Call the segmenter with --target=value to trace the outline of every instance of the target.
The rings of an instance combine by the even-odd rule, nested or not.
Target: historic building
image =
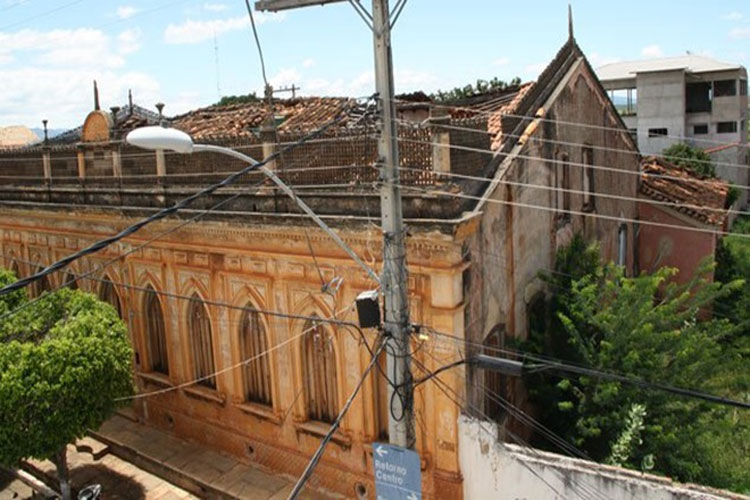
[[[98,294],[117,308],[132,334],[139,399],[132,401],[136,415],[145,422],[231,453],[273,471],[299,475],[368,364],[377,331],[357,329],[353,303],[358,294],[377,286],[340,248],[298,211],[294,202],[256,173],[203,199],[175,217],[153,223],[127,239],[75,264],[32,293],[69,283]],[[554,253],[577,232],[601,242],[604,257],[633,266],[639,161],[637,149],[572,35],[536,82],[443,107],[412,100],[400,106],[399,133],[404,211],[409,230],[407,248],[411,318],[420,330],[413,340],[415,376],[420,377],[459,357],[474,343],[502,347],[509,337],[523,337],[536,320],[535,303],[547,292],[537,273],[554,265]],[[114,233],[243,166],[216,154],[184,155],[138,150],[121,142],[125,131],[165,119],[131,104],[107,112],[95,109],[80,129],[47,144],[0,153],[4,175],[0,180],[0,260],[23,275]],[[263,103],[203,108],[169,120],[199,141],[232,146],[258,159],[287,146],[345,112],[347,117],[320,135],[278,157],[271,167],[376,270],[382,261],[375,128],[364,110],[348,99],[306,98],[278,102],[272,127]],[[462,498],[463,485],[458,453],[458,418],[462,410],[503,421],[504,416],[482,390],[487,387],[523,405],[521,391],[511,383],[462,367],[440,374],[440,383],[421,383],[416,390],[417,449],[422,459],[424,493],[429,498]],[[387,439],[389,407],[385,377],[374,371],[346,416],[310,484],[346,496],[372,497],[372,442]]]

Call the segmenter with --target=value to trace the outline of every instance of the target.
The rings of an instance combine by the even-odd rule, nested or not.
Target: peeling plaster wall
[[[532,499],[567,499],[593,496],[610,500],[671,500],[745,498],[737,495],[695,486],[675,483],[666,478],[570,458],[555,454],[502,443],[497,440],[497,424],[461,416],[459,420],[459,459],[464,478],[464,498],[468,500],[477,499],[511,500]]]

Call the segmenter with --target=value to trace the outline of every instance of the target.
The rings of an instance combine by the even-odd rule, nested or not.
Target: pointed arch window
[[[99,299],[112,305],[115,309],[119,317],[122,318],[122,308],[119,295],[113,283],[109,278],[105,278],[102,282],[99,289]]]
[[[213,349],[212,334],[209,315],[205,305],[196,292],[191,297],[188,313],[188,327],[190,338],[195,378],[200,380],[198,384],[212,389],[216,389],[215,365],[213,353]]]
[[[267,334],[259,313],[256,311],[246,310],[242,316],[239,333],[241,360],[246,362],[243,366],[243,381],[246,401],[272,406],[272,398],[269,362]],[[253,308],[252,304],[247,304],[247,308]]]
[[[308,417],[313,420],[332,423],[338,415],[337,371],[335,359],[333,334],[315,319],[309,319],[304,326],[305,335],[303,337],[302,359],[303,379]]]
[[[66,286],[70,289],[73,290],[78,290],[79,288],[77,280],[77,277],[72,273],[74,272],[69,272],[65,274],[64,280],[62,284]]]
[[[143,309],[146,315],[147,326],[146,330],[147,338],[149,367],[151,371],[169,375],[169,367],[167,349],[166,330],[162,306],[158,296],[153,287],[149,286],[144,296],[144,305]]]
[[[503,406],[504,401],[508,396],[506,377],[501,373],[488,370],[485,370],[483,375],[484,379],[484,411],[488,418],[496,422],[501,423],[505,416],[505,410]],[[505,334],[505,325],[496,325],[485,338],[483,345],[483,350],[485,355],[498,357],[500,351],[504,348]]]
[[[51,285],[49,281],[48,276],[43,276],[42,278],[37,280],[33,282],[31,286],[32,292],[32,297],[39,297],[46,292],[49,292],[51,289]],[[44,266],[40,266],[35,270],[35,274],[43,270]]]
[[[18,261],[14,260],[11,263],[10,268],[11,272],[15,275],[16,279],[20,279],[22,277],[21,274],[19,265]]]

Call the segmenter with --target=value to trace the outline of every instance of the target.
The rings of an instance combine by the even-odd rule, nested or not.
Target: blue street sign
[[[373,458],[376,495],[377,500],[422,500],[421,475],[421,462],[418,454],[413,451],[389,444],[373,443]]]

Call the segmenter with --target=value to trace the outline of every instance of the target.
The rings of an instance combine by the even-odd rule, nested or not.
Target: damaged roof
[[[222,106],[214,105],[189,112],[173,118],[172,125],[191,135],[195,139],[204,139],[212,137],[254,137],[260,127],[269,116],[268,105],[263,101],[250,103],[236,104]],[[284,132],[313,130],[336,118],[345,106],[353,102],[351,99],[334,97],[308,97],[274,101],[274,113],[279,132]]]
[[[118,134],[124,134],[135,128],[150,125],[154,125],[160,123],[160,116],[156,113],[140,106],[136,105],[127,105],[117,109],[114,127]],[[82,125],[49,139],[48,144],[51,146],[57,146],[73,144],[80,142],[82,138],[83,125]]]
[[[656,157],[650,157],[643,160],[642,165],[640,192],[652,199],[675,204],[671,208],[703,223],[718,226],[723,225],[728,213],[726,207],[729,185],[720,179],[701,176],[684,167],[678,166]]]

